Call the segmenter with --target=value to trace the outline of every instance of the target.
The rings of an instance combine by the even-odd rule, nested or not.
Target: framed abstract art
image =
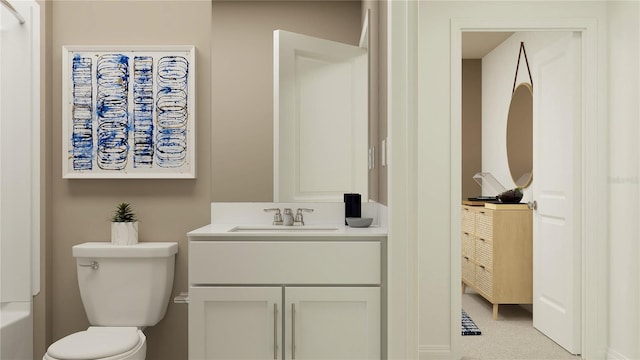
[[[195,48],[191,46],[63,46],[62,112],[63,152],[63,178],[195,178]]]

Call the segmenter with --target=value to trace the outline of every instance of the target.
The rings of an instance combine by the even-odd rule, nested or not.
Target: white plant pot
[[[117,245],[132,245],[138,243],[138,221],[134,222],[111,222],[111,240],[112,244]]]

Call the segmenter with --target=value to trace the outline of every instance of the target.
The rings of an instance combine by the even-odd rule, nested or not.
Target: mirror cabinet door
[[[274,202],[342,202],[344,193],[360,193],[363,199],[368,199],[368,164],[367,160],[368,136],[368,56],[367,49],[277,29],[274,35]]]

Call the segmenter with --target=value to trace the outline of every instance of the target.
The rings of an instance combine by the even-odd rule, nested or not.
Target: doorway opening
[[[481,328],[482,336],[463,336],[460,341],[462,358],[545,358],[564,359],[579,358],[583,330],[581,288],[583,279],[580,270],[583,257],[580,234],[581,204],[578,193],[582,183],[580,140],[572,134],[581,133],[583,104],[580,95],[583,90],[581,64],[584,56],[579,47],[572,53],[551,56],[567,58],[550,65],[546,49],[565,38],[580,44],[580,33],[571,31],[525,31],[485,32],[476,30],[468,32],[461,31],[461,105],[461,137],[462,161],[461,168],[462,200],[479,196],[496,196],[495,189],[482,189],[471,179],[477,172],[489,172],[507,189],[514,189],[516,180],[512,178],[508,159],[513,157],[506,145],[508,109],[513,89],[527,78],[527,70],[534,72],[531,82],[538,82],[533,92],[534,102],[533,131],[537,137],[533,145],[534,158],[549,155],[536,141],[549,141],[554,136],[539,136],[550,128],[540,126],[542,109],[547,109],[543,117],[556,116],[559,123],[569,119],[563,144],[569,144],[568,157],[560,158],[557,163],[561,169],[570,169],[570,194],[555,192],[564,196],[569,212],[556,218],[555,229],[549,230],[543,211],[531,210],[531,223],[517,225],[527,229],[520,231],[503,231],[505,226],[498,219],[516,216],[516,208],[501,205],[485,212],[492,218],[489,222],[493,227],[489,234],[466,232],[469,226],[464,207],[460,226],[462,239],[462,276],[465,280],[461,297],[461,306]],[[573,253],[576,249],[581,255],[573,258],[567,268],[555,270],[559,272],[568,271],[570,275],[554,284],[540,267],[541,259],[546,256],[552,265],[563,266],[558,259],[553,259],[539,235],[541,231],[556,231],[554,236],[566,239]],[[524,189],[523,203],[537,201],[548,189],[550,166],[540,166],[540,158],[533,166],[533,183]],[[573,314],[569,319],[569,339],[557,334],[568,330],[554,330],[563,324],[554,323],[544,311],[545,306]],[[571,96],[562,104],[575,103],[576,107],[543,103],[557,87]],[[525,59],[520,60],[518,48],[522,42],[526,44],[529,56],[524,72]],[[571,76],[571,69],[576,69],[574,78],[553,78],[549,75],[559,70],[558,76]],[[562,284],[573,285],[568,297],[563,292]],[[528,291],[532,294],[529,302],[521,296]],[[512,300],[502,294],[518,292]],[[562,234],[558,227],[560,223],[569,230]],[[506,240],[511,242],[507,247],[500,243]],[[530,274],[526,273],[526,264],[530,264]],[[467,205],[486,206],[478,202]],[[566,110],[574,111],[567,118]]]

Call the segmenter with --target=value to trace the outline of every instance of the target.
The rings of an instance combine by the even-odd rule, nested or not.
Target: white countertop
[[[388,231],[386,219],[386,207],[376,203],[362,203],[362,217],[373,217],[373,224],[366,228],[354,228],[344,225],[344,203],[217,203],[213,202],[211,206],[211,224],[186,233],[190,241],[258,241],[262,240],[275,241],[305,241],[309,240],[326,241],[338,241],[342,240],[357,241],[379,241],[387,237]],[[302,207],[314,209],[313,213],[304,213],[304,226],[296,226],[272,225],[274,215],[264,209],[275,208],[281,209]],[[239,227],[242,231],[233,231]]]
[[[258,240],[262,239],[269,240],[316,240],[320,239],[331,240],[378,240],[387,236],[388,230],[386,227],[372,226],[365,228],[353,228],[344,225],[326,224],[317,224],[305,225],[300,227],[278,225],[280,226],[248,224],[210,224],[186,233],[190,240],[195,241],[220,240]],[[234,228],[243,227],[249,228],[259,226],[259,229],[244,231],[233,231]],[[306,227],[314,230],[308,230],[300,229]]]

